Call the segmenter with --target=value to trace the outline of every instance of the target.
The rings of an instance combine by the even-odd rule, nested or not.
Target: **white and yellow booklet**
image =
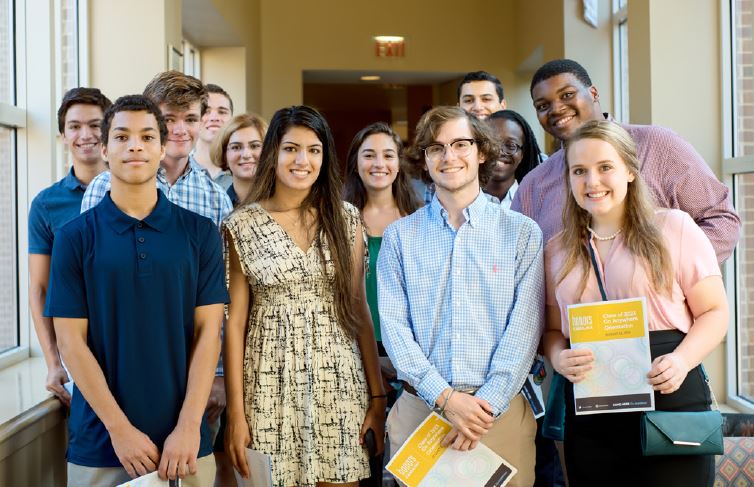
[[[585,379],[574,385],[575,415],[654,410],[654,392],[646,377],[651,368],[651,359],[645,297],[629,299],[568,305],[571,349],[588,348],[593,352],[595,360]]]
[[[158,471],[156,471],[149,474],[142,476],[119,485],[116,487],[181,487],[181,479],[171,480],[161,480],[158,475]]]
[[[242,487],[272,487],[271,464],[271,456],[252,449],[246,448],[246,458],[250,472],[250,478],[243,478],[237,470],[234,470],[237,486]]]
[[[391,474],[409,487],[444,487],[448,486],[481,487],[489,486],[504,487],[517,472],[515,468],[481,442],[472,450],[464,452],[441,446],[442,441],[452,428],[451,424],[434,411],[422,423],[395,454],[386,467]]]

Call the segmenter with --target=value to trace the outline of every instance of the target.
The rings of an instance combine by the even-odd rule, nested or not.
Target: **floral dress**
[[[245,411],[252,438],[252,448],[272,455],[273,484],[278,487],[315,486],[316,482],[351,482],[370,476],[366,450],[359,443],[360,428],[366,414],[369,398],[360,352],[356,340],[347,336],[338,323],[334,300],[334,267],[325,237],[318,237],[306,252],[296,245],[284,229],[256,202],[238,210],[227,218],[224,226],[230,245],[234,245],[251,290],[251,301],[243,364],[244,398]],[[358,210],[348,203],[343,204],[352,247],[360,218]],[[322,271],[324,255],[326,273]]]

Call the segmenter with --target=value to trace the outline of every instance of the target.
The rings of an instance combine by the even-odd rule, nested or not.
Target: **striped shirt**
[[[193,212],[211,219],[219,229],[222,220],[232,211],[232,205],[226,193],[222,188],[212,181],[208,173],[190,156],[186,169],[172,186],[167,180],[165,169],[160,167],[157,174],[157,186],[167,196],[168,200],[181,207]],[[98,204],[110,189],[111,185],[111,171],[105,171],[94,178],[88,186],[82,200],[81,209],[82,213]]]
[[[440,393],[449,386],[456,388],[479,387],[476,396],[488,401],[497,416],[507,410],[510,400],[520,391],[530,369],[542,333],[544,300],[543,253],[541,233],[533,221],[489,201],[481,191],[472,204],[463,211],[466,221],[456,230],[448,223],[448,214],[435,195],[430,204],[388,226],[385,231],[377,265],[379,310],[383,343],[401,379],[409,383],[429,406],[433,408]]]
[[[655,199],[658,207],[680,209],[689,214],[710,240],[720,263],[729,257],[738,241],[741,223],[732,205],[729,189],[719,181],[700,155],[691,144],[669,129],[657,126],[637,125],[622,125],[636,142],[638,159],[641,163],[641,175]],[[533,219],[539,224],[546,242],[562,229],[562,211],[565,200],[565,169],[564,152],[561,148],[529,173],[523,180],[510,208]]]

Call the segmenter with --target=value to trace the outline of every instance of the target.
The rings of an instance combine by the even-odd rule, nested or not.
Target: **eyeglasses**
[[[423,149],[427,159],[432,162],[439,162],[444,156],[447,148],[449,146],[454,155],[461,157],[467,156],[470,152],[475,141],[474,139],[458,139],[446,144],[433,143]]]
[[[515,154],[523,148],[522,146],[517,144],[513,142],[505,142],[501,147],[501,155],[506,155],[511,156]]]

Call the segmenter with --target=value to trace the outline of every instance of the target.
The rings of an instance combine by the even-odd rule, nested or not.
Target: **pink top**
[[[697,283],[707,277],[721,275],[714,250],[709,240],[688,214],[679,210],[657,210],[657,223],[663,236],[673,264],[674,278],[671,296],[656,293],[651,287],[644,265],[637,265],[636,257],[626,248],[622,233],[617,236],[603,263],[595,248],[595,252],[608,299],[613,300],[646,296],[648,311],[648,325],[650,330],[678,330],[687,333],[693,324],[693,317],[687,305],[685,296]],[[556,286],[556,282],[566,256],[556,235],[545,247],[546,304],[560,307],[562,333],[566,338],[570,337],[567,315],[567,306],[571,304],[602,301],[594,271],[590,264],[590,274],[582,298],[576,296],[582,274],[580,268],[575,268]]]

